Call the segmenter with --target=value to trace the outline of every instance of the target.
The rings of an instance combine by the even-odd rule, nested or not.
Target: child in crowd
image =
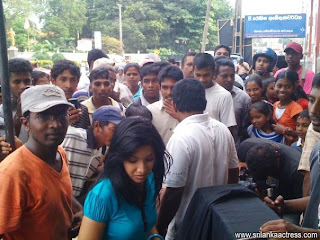
[[[262,82],[263,86],[263,96],[265,100],[269,103],[273,105],[275,102],[279,100],[278,97],[278,96],[275,90],[275,85],[276,79],[270,79]]]
[[[291,146],[291,147],[296,149],[301,152],[303,147],[307,131],[309,126],[311,122],[308,110],[305,110],[301,112],[298,117],[297,120],[296,130],[299,138],[298,137],[298,141],[294,142]]]
[[[249,111],[251,122],[252,123],[247,129],[247,133],[250,138],[261,138],[271,140],[279,143],[283,143],[284,139],[283,135],[279,135],[275,133],[272,127],[272,125],[274,122],[272,118],[272,111],[268,103],[262,102],[256,102],[251,106]]]
[[[246,80],[245,85],[245,87],[246,93],[250,96],[252,104],[253,103],[259,102],[263,101],[262,95],[263,91],[263,87],[261,78],[257,75],[252,75]]]
[[[32,82],[34,86],[39,85],[50,84],[50,80],[48,79],[50,78],[48,74],[40,70],[36,70],[34,69],[31,74]]]
[[[299,78],[297,72],[288,70],[281,73],[277,76],[275,87],[279,100],[280,101],[275,102],[273,106],[273,118],[277,124],[274,127],[276,133],[285,135],[288,141],[287,143],[292,142],[292,140],[298,136],[296,130],[295,132],[296,126],[296,121],[299,113],[303,111],[303,108],[299,104],[294,101],[294,95],[293,95],[295,87],[298,83]]]

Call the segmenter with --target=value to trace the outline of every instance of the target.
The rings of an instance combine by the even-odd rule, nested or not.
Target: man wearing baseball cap
[[[105,105],[97,109],[92,115],[93,121],[92,125],[87,130],[70,126],[69,127],[65,139],[61,145],[66,151],[69,162],[69,170],[72,183],[73,195],[82,204],[87,190],[83,187],[85,182],[101,169],[103,169],[103,159],[101,156],[101,147],[108,146],[110,145],[116,127],[124,117],[119,108]]]
[[[274,77],[277,78],[278,74],[288,69],[292,70],[297,72],[299,76],[299,83],[300,85],[307,94],[310,94],[312,86],[312,82],[315,75],[315,73],[310,69],[308,69],[300,64],[300,61],[303,57],[303,51],[302,47],[299,43],[293,42],[289,42],[291,43],[287,44],[285,50],[284,49],[285,55],[285,60],[288,64],[288,68],[283,68],[277,71]]]
[[[41,85],[32,87],[21,93],[22,124],[28,133],[28,139],[25,145],[16,150],[0,163],[0,238],[9,239],[23,239],[27,240],[40,239],[68,239],[68,232],[72,226],[73,215],[72,206],[72,190],[68,167],[66,154],[60,145],[64,138],[68,127],[68,108],[71,104],[67,100],[63,91],[58,87],[51,85]]]

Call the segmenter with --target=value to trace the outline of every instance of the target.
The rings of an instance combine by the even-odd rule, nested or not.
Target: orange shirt
[[[0,164],[0,234],[5,234],[3,239],[16,240],[33,240],[37,239],[50,240],[67,240],[67,232],[71,225],[73,216],[71,206],[72,187],[68,169],[65,151],[59,145],[58,150],[62,158],[62,168],[60,174],[51,167],[31,152],[24,146],[22,146],[3,160]]]
[[[274,103],[273,108],[273,117],[274,121],[286,127],[289,127],[294,130],[296,129],[296,121],[293,117],[303,111],[302,107],[297,103],[295,101],[291,101],[291,102],[286,108],[281,118],[278,119],[277,120],[275,115],[277,106],[279,105],[280,101],[278,101]]]
[[[303,109],[304,110],[308,110],[308,105],[309,101],[308,100],[304,98],[301,98],[297,100],[297,102]]]

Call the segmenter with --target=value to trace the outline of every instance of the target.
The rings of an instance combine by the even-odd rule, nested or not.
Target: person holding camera
[[[302,194],[303,175],[297,171],[300,157],[300,153],[288,146],[263,139],[248,139],[241,143],[238,150],[239,159],[243,161],[245,159],[247,166],[248,166],[249,176],[252,176],[253,180],[256,184],[256,191],[261,198],[265,201],[267,205],[277,212],[281,216],[285,219],[294,223],[299,223],[300,211],[293,213],[289,211],[278,211],[276,207],[273,207],[272,202],[275,201],[280,201],[280,199],[287,200],[301,198]]]

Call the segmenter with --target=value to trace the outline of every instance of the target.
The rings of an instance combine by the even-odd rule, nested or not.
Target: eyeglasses
[[[33,118],[40,122],[52,122],[56,119],[59,122],[64,121],[69,118],[67,113],[63,113],[58,115],[46,114],[41,114]],[[29,117],[30,119],[30,116]]]

